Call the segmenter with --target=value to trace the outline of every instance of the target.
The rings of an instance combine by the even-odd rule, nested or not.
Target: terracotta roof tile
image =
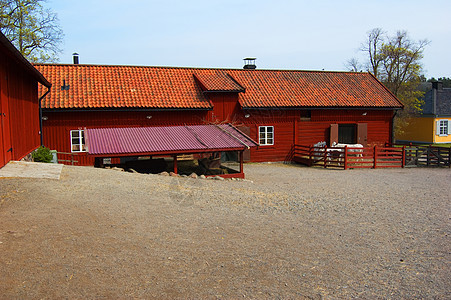
[[[53,84],[52,92],[43,100],[43,108],[162,108],[211,109],[212,105],[203,91],[216,91],[239,92],[239,102],[243,108],[312,107],[360,107],[401,108],[402,104],[373,76],[369,73],[306,71],[274,70],[214,69],[157,67],[115,66],[37,64],[36,68]],[[70,86],[68,90],[62,90],[63,80]]]
[[[117,66],[80,65],[69,65],[37,64],[36,68],[53,83],[52,92],[43,100],[43,108],[172,108],[205,109],[211,108],[211,104],[204,96],[200,87],[196,84],[191,70],[185,69],[149,67]],[[69,86],[69,90],[62,90],[63,81]]]
[[[245,88],[246,92],[240,94],[240,103],[243,108],[272,107],[380,107],[401,108],[402,104],[373,76],[369,73],[343,72],[303,71],[252,70],[247,72],[231,70],[230,75]]]
[[[238,84],[226,71],[222,70],[202,70],[202,72],[196,72],[194,75],[200,83],[203,90],[210,91],[229,91],[234,92],[232,91],[240,92],[244,91],[243,87]]]

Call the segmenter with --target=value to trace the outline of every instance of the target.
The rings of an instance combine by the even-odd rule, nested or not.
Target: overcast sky
[[[451,0],[436,0],[432,2],[412,0],[341,0],[306,1],[301,0],[96,0],[48,0],[46,5],[58,14],[65,37],[60,63],[72,63],[72,52],[80,53],[80,63],[90,64],[165,66],[229,68],[242,68],[244,57],[257,57],[256,64],[258,69],[347,70],[345,64],[348,59],[363,55],[358,50],[371,28],[380,27],[392,35],[398,30],[407,30],[412,40],[427,39],[431,41],[424,53],[423,63],[426,77],[451,77],[451,61],[449,53],[451,48]]]

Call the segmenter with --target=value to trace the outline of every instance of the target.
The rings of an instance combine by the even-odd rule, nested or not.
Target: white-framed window
[[[259,126],[259,144],[262,145],[274,145],[274,126]]]
[[[449,121],[450,120],[437,120],[437,125],[436,134],[440,136],[448,136],[450,133],[450,129],[451,125]]]
[[[71,152],[85,152],[86,150],[85,140],[84,135],[84,130],[72,130],[70,131],[71,145]]]

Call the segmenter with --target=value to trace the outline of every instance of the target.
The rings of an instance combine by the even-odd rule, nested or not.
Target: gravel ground
[[[27,298],[226,298],[333,299],[338,298],[451,299],[450,224],[451,169],[424,169],[328,170],[281,164],[246,164],[245,169],[248,181],[220,181],[126,173],[112,170],[64,166],[60,180],[44,179],[0,178],[0,298],[22,299]]]

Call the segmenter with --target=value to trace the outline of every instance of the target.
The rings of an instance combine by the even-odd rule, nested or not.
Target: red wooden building
[[[39,64],[35,65],[55,87],[43,103],[44,144],[59,151],[80,153],[79,164],[91,165],[95,159],[85,155],[84,128],[169,126],[220,123],[231,123],[259,143],[259,147],[251,148],[245,155],[245,159],[256,162],[290,160],[293,144],[312,144],[320,141],[380,145],[391,142],[394,111],[402,108],[402,104],[371,73],[312,71],[238,69],[219,69],[123,66]]]
[[[41,134],[39,110],[38,83],[43,85],[43,93],[50,90],[51,85],[39,71],[34,68],[31,63],[27,61],[2,33],[0,33],[0,168],[11,160],[20,160],[39,146]]]

